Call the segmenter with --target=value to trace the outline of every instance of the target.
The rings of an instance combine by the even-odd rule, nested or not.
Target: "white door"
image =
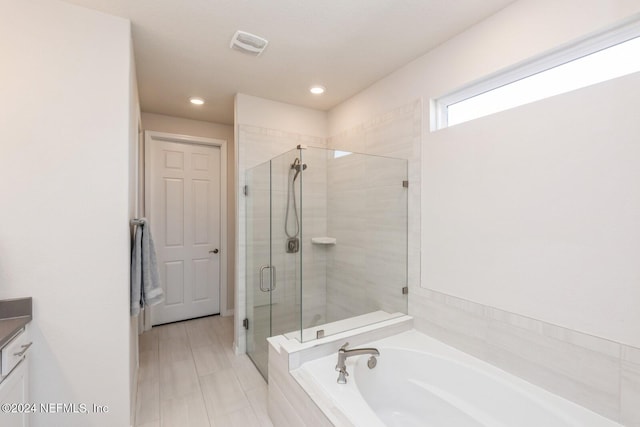
[[[221,159],[219,147],[148,139],[146,152],[148,156],[146,162],[149,172],[146,186],[148,205],[145,213],[149,221],[156,249],[161,280],[165,295],[165,301],[151,309],[151,324],[155,325],[220,313],[220,219]]]

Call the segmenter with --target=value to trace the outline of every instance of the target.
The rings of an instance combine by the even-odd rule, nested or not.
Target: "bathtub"
[[[348,384],[337,384],[336,354],[306,362],[291,373],[324,412],[339,411],[344,422],[339,424],[372,427],[382,426],[395,427],[595,427],[612,427],[621,425],[597,414],[416,331],[412,330],[369,343],[365,347],[375,347],[380,351],[377,366],[370,370],[367,365],[368,356],[358,356],[347,359]]]

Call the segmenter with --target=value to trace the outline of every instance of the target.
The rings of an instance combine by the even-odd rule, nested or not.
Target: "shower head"
[[[300,164],[302,165],[297,165],[295,168],[296,172],[293,179],[294,183],[301,171],[304,171],[307,167],[307,165],[305,164]]]
[[[295,181],[300,172],[305,170],[308,166],[306,164],[302,164],[299,158],[296,158],[292,164],[291,169],[296,171],[296,172],[294,176],[293,181]]]

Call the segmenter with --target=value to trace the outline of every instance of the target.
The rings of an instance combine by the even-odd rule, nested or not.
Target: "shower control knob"
[[[213,250],[208,251],[210,252],[209,253],[217,254],[219,251],[217,248]]]

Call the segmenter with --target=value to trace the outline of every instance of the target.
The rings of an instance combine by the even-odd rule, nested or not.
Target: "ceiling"
[[[325,111],[361,91],[383,77],[509,4],[515,0],[64,0],[72,3],[127,18],[131,20],[141,107],[142,111],[226,124],[233,124],[233,97],[238,92]],[[249,56],[229,48],[230,39],[238,29],[269,39],[269,45],[260,57]],[[311,84],[321,84],[328,89],[320,96],[309,93]],[[190,96],[203,97],[206,101],[204,106],[194,107],[187,101]]]

